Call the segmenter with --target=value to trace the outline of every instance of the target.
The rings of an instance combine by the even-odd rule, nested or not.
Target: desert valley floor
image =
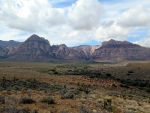
[[[116,64],[94,63],[36,63],[10,62],[2,61],[0,64],[0,113],[150,113],[150,63],[148,62],[140,62],[126,63]]]

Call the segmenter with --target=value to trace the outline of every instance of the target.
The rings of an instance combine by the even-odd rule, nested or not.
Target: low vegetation
[[[55,100],[51,97],[44,97],[41,101],[42,103],[51,104],[55,104]]]
[[[150,63],[143,63],[139,65],[132,63],[127,65],[111,64],[79,63],[75,64],[69,63],[37,63],[5,62],[0,62],[0,113],[150,113],[150,67]]]
[[[61,86],[56,84],[49,84],[44,82],[40,82],[35,79],[30,79],[24,80],[16,79],[15,77],[11,79],[7,79],[6,77],[2,77],[2,79],[0,79],[0,90],[20,90],[24,89],[28,90],[27,89],[37,90],[41,91],[39,90],[48,91],[46,92],[51,91],[56,91],[61,89]]]
[[[21,98],[19,103],[22,104],[32,104],[36,103],[36,101],[29,97],[23,97],[25,98]]]

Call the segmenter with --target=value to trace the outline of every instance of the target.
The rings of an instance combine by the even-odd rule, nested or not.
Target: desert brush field
[[[135,62],[123,64],[90,63],[57,63],[23,62],[11,62],[1,61],[0,64],[0,113],[150,113],[150,62]]]

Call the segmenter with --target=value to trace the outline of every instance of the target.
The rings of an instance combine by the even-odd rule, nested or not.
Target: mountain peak
[[[102,45],[102,47],[115,48],[121,47],[125,48],[136,47],[141,47],[139,45],[131,43],[127,41],[117,41],[113,39],[111,39],[111,40],[103,42]]]
[[[46,39],[35,34],[31,35],[27,40],[27,41],[31,41],[42,40],[46,40]]]
[[[32,35],[24,42],[16,49],[18,50],[15,50],[13,58],[16,58],[22,60],[47,60],[48,58],[49,56],[50,58],[49,50],[50,52],[50,46],[49,41],[42,37],[40,37],[37,35],[34,34]]]
[[[109,42],[116,42],[116,40],[112,39],[110,39]]]
[[[0,55],[0,58],[4,56],[5,57],[9,57],[7,58],[13,60],[18,60],[25,61],[23,60],[30,61],[39,61],[58,60],[80,60],[99,61],[111,61],[130,60],[149,60],[150,58],[150,50],[149,48],[145,48],[136,44],[131,43],[127,41],[117,41],[113,39],[106,41],[102,43],[102,46],[95,46],[83,45],[75,47],[68,47],[64,44],[50,46],[49,41],[44,38],[39,36],[35,34],[33,34],[24,42],[18,44],[18,46],[12,42],[10,41],[9,44],[5,43],[7,42],[0,41],[0,49],[0,53],[3,55]],[[11,42],[11,46],[13,43],[13,46],[10,47],[10,42]]]
[[[32,38],[30,39],[35,38],[39,38],[41,37],[35,34],[32,35],[28,38]]]
[[[45,43],[46,45],[50,45],[48,40],[35,34],[31,35],[25,42],[26,43],[32,42],[33,43]]]

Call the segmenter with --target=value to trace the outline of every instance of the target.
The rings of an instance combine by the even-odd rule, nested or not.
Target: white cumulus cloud
[[[150,45],[149,36],[145,35],[150,29],[150,0],[139,0],[133,1],[129,0],[109,2],[105,1],[101,2],[103,0],[43,0],[0,0],[0,40],[4,39],[5,40],[11,39],[24,40],[31,34],[35,33],[46,38],[53,44],[59,44],[64,43],[70,46],[82,44],[88,42],[92,40],[99,42],[104,41],[111,39],[122,40],[127,40],[133,36],[141,36],[139,40],[134,37],[134,42],[138,42],[140,39],[140,43],[146,46]],[[66,7],[55,7],[56,4],[66,3],[70,3],[72,2],[72,4]],[[145,31],[143,34],[139,34],[140,29],[143,29],[144,27]],[[10,35],[6,35],[9,31]],[[3,29],[4,26],[7,29]]]
[[[130,29],[127,29],[120,26],[116,23],[114,21],[114,23],[106,25],[103,25],[98,28],[96,32],[96,38],[99,40],[105,41],[110,39],[121,40],[126,40],[128,37],[128,35],[130,31]]]
[[[73,28],[81,30],[80,29],[86,30],[94,28],[99,25],[101,13],[101,5],[99,1],[97,0],[78,0],[70,9],[68,15],[70,25],[74,27]]]
[[[140,5],[140,6],[130,8],[122,14],[119,18],[118,23],[124,27],[139,27],[146,26],[150,26],[150,14],[149,16],[150,12],[150,8],[145,8],[145,7]]]

